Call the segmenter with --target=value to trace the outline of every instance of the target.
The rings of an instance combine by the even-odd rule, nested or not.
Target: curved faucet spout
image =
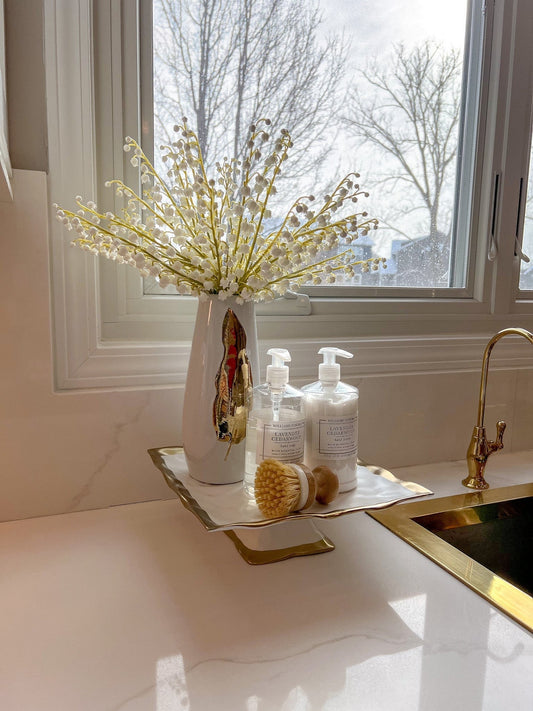
[[[462,482],[465,486],[475,489],[488,489],[489,485],[484,478],[484,472],[488,458],[493,452],[503,448],[503,436],[506,426],[505,421],[498,421],[497,426],[497,436],[495,440],[487,440],[484,421],[486,393],[490,355],[495,344],[503,337],[509,335],[518,335],[524,337],[533,345],[533,334],[523,328],[506,328],[495,334],[488,343],[485,349],[483,357],[477,423],[473,431],[467,454],[468,475]]]

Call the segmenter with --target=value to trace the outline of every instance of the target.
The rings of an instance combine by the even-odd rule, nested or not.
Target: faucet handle
[[[496,429],[497,433],[496,440],[487,442],[489,449],[489,454],[500,449],[504,448],[503,439],[503,435],[506,428],[506,422],[499,420],[496,425]]]
[[[484,477],[484,473],[488,457],[494,452],[503,448],[503,435],[507,424],[503,421],[497,421],[496,428],[497,435],[494,441],[487,439],[485,432],[485,427],[474,427],[473,433],[467,453],[468,476],[462,480],[463,485],[471,489],[481,490],[490,488]]]

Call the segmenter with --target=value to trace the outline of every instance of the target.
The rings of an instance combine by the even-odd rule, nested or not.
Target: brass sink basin
[[[533,632],[533,483],[458,495],[437,499],[428,499],[367,513],[439,565],[527,629]]]

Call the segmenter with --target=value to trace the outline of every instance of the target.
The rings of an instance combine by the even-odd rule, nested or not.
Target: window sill
[[[354,353],[355,358],[343,365],[343,379],[354,382],[363,377],[480,371],[483,352],[491,334],[469,335],[347,338],[335,341],[335,345]],[[190,350],[190,342],[155,343],[150,345],[115,342],[102,342],[88,357],[58,382],[57,390],[184,386]],[[282,346],[289,349],[292,355],[291,376],[295,383],[309,382],[315,378],[318,359],[317,350],[324,345],[324,338],[295,339],[284,340],[260,339],[261,367],[266,363],[266,349],[273,346]],[[519,339],[508,339],[500,343],[492,359],[492,367],[500,369],[516,369],[533,368],[533,353],[526,342]]]

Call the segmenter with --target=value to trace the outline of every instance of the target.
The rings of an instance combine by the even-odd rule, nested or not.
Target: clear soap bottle
[[[358,423],[358,406],[359,392],[357,388],[340,381],[340,366],[336,361],[336,357],[352,358],[353,354],[335,347],[324,347],[317,352],[323,356],[323,362],[319,366],[319,380],[303,387],[306,418],[305,464],[312,469],[320,465],[327,465],[339,478],[339,492],[345,492],[354,489],[357,483]]]
[[[244,489],[253,498],[254,490],[255,474],[257,467],[264,459],[274,458],[280,461],[293,463],[302,462],[304,457],[305,421],[302,392],[289,384],[289,368],[285,363],[291,360],[289,352],[284,349],[271,348],[267,352],[272,358],[272,363],[266,368],[266,382],[253,389],[252,404],[248,417],[246,435]]]

